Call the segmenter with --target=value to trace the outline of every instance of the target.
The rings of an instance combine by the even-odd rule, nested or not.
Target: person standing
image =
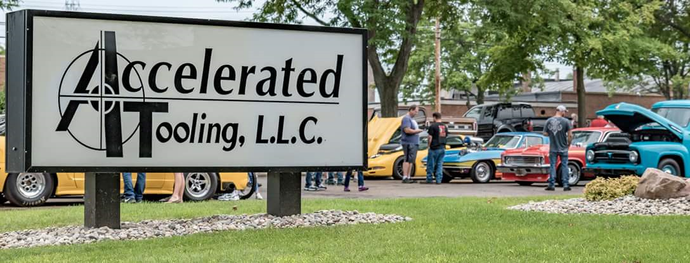
[[[174,184],[173,193],[166,203],[181,203],[183,202],[183,198],[185,182],[184,174],[182,173],[174,173]]]
[[[357,177],[358,189],[360,192],[369,190],[369,188],[364,186],[364,181],[363,172],[361,171],[357,171]],[[346,174],[344,184],[344,191],[346,192],[350,192],[349,186],[350,180],[352,176],[352,170],[350,170],[346,172]]]
[[[563,117],[567,112],[566,106],[560,105],[557,108],[555,116],[547,119],[544,133],[549,137],[550,148],[549,152],[550,170],[550,175],[548,181],[548,187],[544,190],[551,191],[555,190],[554,186],[558,169],[557,166],[558,158],[560,157],[562,169],[560,169],[562,182],[564,191],[570,191],[571,189],[568,184],[569,176],[567,165],[568,161],[568,151],[570,143],[572,139],[572,131],[571,122],[567,119]]]
[[[448,127],[441,122],[441,113],[437,112],[433,112],[433,118],[434,122],[429,126],[428,133],[429,148],[427,162],[427,173],[426,182],[430,184],[433,182],[433,177],[435,174],[436,184],[441,184],[443,172],[443,161],[445,154],[445,147]]]
[[[609,123],[603,118],[605,117],[600,115],[596,117],[598,118],[594,120],[593,120],[590,125],[590,127],[607,127],[605,126]]]
[[[574,129],[579,127],[578,118],[577,114],[573,113],[572,115],[571,113],[571,127]]]
[[[422,132],[414,118],[418,112],[418,106],[414,105],[411,105],[407,113],[403,118],[401,122],[401,135],[402,133],[401,144],[404,152],[403,173],[403,183],[412,183],[416,182],[410,177],[412,165],[415,162],[419,144],[419,133]]]
[[[327,185],[343,185],[343,176],[342,172],[329,172],[328,175],[327,181]],[[337,182],[336,180],[337,177]]]
[[[306,177],[306,181],[304,191],[310,191],[325,190],[327,189],[322,183],[323,172],[307,172]],[[314,183],[311,182],[314,181]]]
[[[146,177],[146,173],[137,173],[136,185],[133,186],[132,177],[132,173],[124,173],[122,174],[124,185],[124,194],[122,202],[127,203],[140,203],[143,199],[143,194],[145,190]]]

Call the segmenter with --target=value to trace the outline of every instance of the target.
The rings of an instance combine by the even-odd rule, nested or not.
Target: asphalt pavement
[[[419,180],[413,184],[403,184],[399,180],[387,179],[373,179],[367,178],[364,183],[370,190],[362,192],[357,191],[357,184],[354,180],[350,186],[352,192],[344,192],[342,186],[327,185],[328,189],[321,191],[302,191],[304,198],[361,198],[365,199],[398,198],[445,197],[461,197],[465,196],[482,197],[540,196],[545,195],[583,194],[585,182],[581,181],[578,186],[574,186],[570,192],[564,192],[561,187],[553,191],[545,191],[546,183],[538,183],[531,186],[521,186],[513,182],[495,181],[484,184],[476,184],[469,180],[454,180],[450,183],[438,185],[432,184],[426,184]],[[70,197],[66,198],[52,198],[43,206],[37,208],[52,208],[83,204],[83,199],[79,197]],[[259,190],[265,198],[271,198],[266,194],[267,180],[266,176],[260,175],[258,180],[262,186]],[[12,206],[8,203],[0,205],[0,210],[32,209],[36,208],[21,208]],[[304,176],[302,180],[304,186]]]

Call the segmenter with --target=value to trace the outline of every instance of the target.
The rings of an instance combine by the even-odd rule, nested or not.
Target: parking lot
[[[336,186],[328,185],[328,189],[321,191],[302,191],[304,198],[362,198],[366,199],[399,198],[444,197],[460,197],[464,196],[481,197],[533,196],[546,195],[581,194],[587,181],[581,181],[578,186],[573,187],[573,192],[564,192],[559,188],[552,192],[543,191],[546,184],[535,184],[531,186],[520,186],[513,182],[496,181],[484,184],[476,184],[468,180],[454,180],[450,183],[440,185],[426,184],[421,180],[414,184],[402,184],[399,180],[387,179],[378,179],[366,178],[365,185],[371,189],[358,193],[355,180],[351,184],[351,192],[344,192],[342,186]],[[83,199],[79,197],[52,198],[43,206],[31,208],[22,208],[11,206],[7,203],[0,205],[0,210],[27,209],[38,209],[83,204]],[[259,190],[265,198],[270,198],[267,194],[267,177],[263,174],[259,176],[259,181],[262,186]]]

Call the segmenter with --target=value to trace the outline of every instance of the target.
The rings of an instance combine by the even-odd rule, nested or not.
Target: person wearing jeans
[[[137,173],[137,178],[136,185],[133,186],[132,177],[131,173],[124,173],[122,174],[124,185],[124,197],[123,202],[128,203],[141,202],[143,198],[143,194],[145,189],[146,173]]]
[[[304,190],[309,191],[326,190],[326,188],[322,183],[322,179],[323,173],[321,172],[307,172],[306,178],[306,182]],[[313,186],[312,181],[316,181],[314,185]]]
[[[548,186],[547,191],[550,187],[550,189],[555,189],[556,176],[558,172],[560,172],[562,183],[565,191],[569,191],[570,187],[569,186],[569,171],[567,165],[568,155],[568,151],[563,151],[559,152],[549,152],[550,171],[550,175],[548,181]],[[558,171],[558,157],[560,157],[562,167]],[[565,162],[562,160],[566,160]]]
[[[435,175],[437,185],[442,183],[443,172],[442,167],[445,154],[445,149],[447,133],[448,129],[446,125],[441,122],[441,113],[434,111],[433,116],[434,122],[429,126],[428,133],[428,137],[429,147],[427,159],[427,173],[426,182],[430,184],[433,183],[433,178]]]
[[[343,176],[342,172],[329,172],[328,175],[327,184],[330,185],[343,185]],[[336,176],[337,178],[337,183],[336,180]]]
[[[560,157],[562,169],[561,170],[561,178],[563,182],[563,191],[570,191],[571,189],[568,184],[569,178],[567,163],[568,165],[568,151],[570,143],[572,140],[572,123],[567,119],[563,117],[568,111],[564,105],[559,105],[556,110],[556,115],[546,120],[544,132],[549,138],[549,149],[550,175],[548,181],[548,187],[544,190],[549,191],[555,191],[555,182],[557,175],[557,159]]]
[[[365,188],[364,183],[363,172],[361,171],[357,171],[357,173],[358,179],[357,177],[358,187],[359,191],[366,191],[370,189],[366,187]],[[346,174],[344,182],[344,191],[346,192],[350,192],[349,185],[352,175],[352,170],[348,170]]]

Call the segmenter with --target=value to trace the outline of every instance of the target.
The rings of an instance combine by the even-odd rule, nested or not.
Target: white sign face
[[[365,143],[366,121],[366,77],[365,34],[363,30],[244,24],[199,24],[200,20],[148,22],[67,17],[34,15],[31,36],[30,158],[30,166],[50,170],[85,170],[120,171],[124,170],[171,171],[176,169],[265,170],[277,168],[362,167],[366,165]]]

